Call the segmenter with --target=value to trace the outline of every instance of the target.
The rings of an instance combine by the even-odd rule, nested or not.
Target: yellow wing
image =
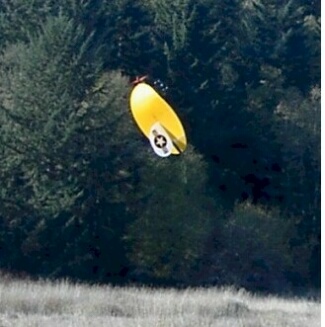
[[[133,88],[130,98],[130,105],[132,114],[138,126],[145,136],[149,139],[151,128],[155,123],[159,123],[166,131],[172,140],[174,146],[172,150],[172,154],[179,154],[185,150],[187,143],[185,132],[183,127],[177,115],[171,107],[152,87],[145,83],[139,83]]]

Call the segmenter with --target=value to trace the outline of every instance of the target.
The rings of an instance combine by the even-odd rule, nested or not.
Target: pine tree
[[[137,142],[129,144],[135,129],[127,112],[127,81],[118,73],[103,74],[101,61],[82,27],[62,15],[47,20],[40,34],[32,38],[27,45],[16,45],[8,49],[3,58],[1,90],[1,139],[4,152],[1,201],[8,204],[1,208],[1,216],[5,219],[13,219],[13,210],[18,211],[22,223],[16,227],[24,231],[19,247],[37,268],[37,272],[72,275],[87,278],[97,271],[96,278],[107,278],[110,272],[117,274],[123,265],[123,247],[121,239],[128,208],[127,197],[132,191],[134,175],[130,173],[137,163]],[[32,219],[22,221],[26,215],[31,215]],[[25,208],[31,209],[24,213]]]

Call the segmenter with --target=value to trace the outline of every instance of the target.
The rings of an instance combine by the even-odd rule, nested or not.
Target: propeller
[[[132,85],[136,85],[143,82],[146,78],[147,80],[148,75],[146,75],[139,77],[140,76],[136,76],[135,81],[134,79],[131,83]]]

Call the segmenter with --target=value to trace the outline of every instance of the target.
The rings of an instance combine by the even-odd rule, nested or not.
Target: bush
[[[274,209],[269,210],[261,206],[255,205],[249,202],[236,205],[233,211],[225,222],[219,242],[219,247],[214,254],[213,263],[213,274],[217,275],[218,282],[229,284],[233,284],[250,289],[262,291],[274,291],[281,292],[289,285],[285,277],[291,266],[291,262],[289,242],[292,231],[292,223],[280,215],[279,211]]]

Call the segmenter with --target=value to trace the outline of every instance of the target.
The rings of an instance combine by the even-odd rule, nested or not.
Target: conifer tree
[[[96,49],[90,46],[91,40],[80,26],[62,15],[47,19],[40,34],[32,38],[27,45],[16,45],[7,50],[4,56],[1,87],[1,136],[3,151],[6,155],[3,159],[2,201],[9,204],[2,207],[1,217],[9,219],[8,212],[18,210],[21,218],[31,214],[31,219],[22,221],[20,227],[24,232],[20,246],[21,250],[38,268],[38,272],[60,274],[68,273],[75,276],[84,277],[92,275],[92,265],[99,276],[106,277],[110,270],[117,272],[122,267],[112,268],[111,261],[123,260],[123,250],[120,244],[121,258],[109,258],[119,251],[114,248],[120,240],[128,208],[125,204],[127,194],[132,192],[132,176],[130,172],[137,161],[135,155],[137,143],[130,147],[129,139],[135,131],[126,112],[127,81],[118,73],[103,74],[100,57],[96,56]],[[28,215],[22,211],[29,207]],[[11,200],[13,209],[9,205]]]

